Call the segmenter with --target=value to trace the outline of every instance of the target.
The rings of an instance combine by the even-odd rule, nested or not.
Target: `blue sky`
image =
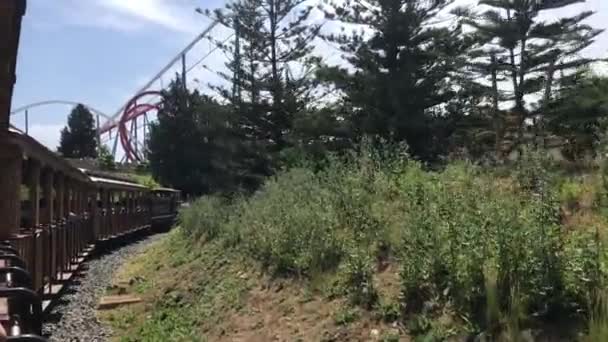
[[[17,81],[13,101],[13,109],[31,103],[46,100],[68,100],[85,103],[105,113],[113,114],[145,83],[178,52],[209,24],[211,20],[193,11],[197,7],[214,9],[223,6],[225,0],[29,0],[27,12],[23,24],[17,71]],[[53,150],[57,146],[60,130],[65,124],[71,106],[56,105],[34,108],[30,112],[30,134]],[[608,0],[589,0],[583,4],[579,4],[554,12],[555,16],[575,13],[583,9],[590,9],[599,12],[588,21],[593,27],[608,28]],[[189,76],[190,80],[199,78],[200,82],[190,82],[191,86],[205,88],[204,84],[217,81],[217,76],[208,70],[197,68]],[[607,57],[608,47],[608,34],[604,33],[595,45],[586,51],[586,55]],[[187,58],[193,62],[211,50],[212,46],[207,42],[202,42]],[[221,68],[223,61],[223,55],[219,51],[212,54],[204,63],[211,69]],[[24,114],[12,116],[12,124],[23,128]],[[213,31],[215,38],[227,36],[226,29],[219,28]],[[475,0],[459,0],[460,4],[475,3]],[[170,79],[164,78],[165,83]]]
[[[112,114],[178,52],[209,24],[210,20],[194,11],[195,7],[212,8],[222,6],[223,0],[29,0],[27,12],[23,23],[17,70],[17,80],[13,101],[13,109],[29,103],[52,99],[68,100],[85,103],[105,113]],[[71,108],[65,104],[32,108],[29,113],[31,134],[53,150],[56,146],[60,129],[65,124],[67,114]],[[212,47],[204,42],[188,57],[193,61]],[[12,116],[12,123],[23,128],[24,114]],[[214,56],[219,62],[221,56]]]

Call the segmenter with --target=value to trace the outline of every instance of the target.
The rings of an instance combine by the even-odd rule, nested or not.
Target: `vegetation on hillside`
[[[541,152],[530,151],[527,158],[509,172],[483,168],[464,162],[454,162],[442,170],[428,171],[395,147],[374,148],[367,146],[346,156],[330,158],[321,170],[304,166],[285,171],[269,180],[253,196],[230,199],[218,196],[203,197],[181,212],[181,227],[166,250],[179,251],[167,267],[166,272],[182,272],[177,265],[188,262],[189,277],[151,275],[144,292],[164,291],[161,279],[171,278],[175,287],[184,287],[188,297],[184,306],[197,312],[196,306],[226,297],[228,289],[197,290],[197,284],[213,284],[228,278],[208,271],[216,268],[222,274],[238,274],[246,269],[249,276],[235,280],[243,300],[247,301],[252,291],[251,282],[266,274],[276,284],[282,279],[299,283],[302,289],[309,289],[320,307],[335,307],[337,300],[342,309],[334,312],[334,323],[338,326],[365,319],[367,326],[393,324],[392,334],[433,341],[478,336],[493,340],[518,341],[530,336],[552,340],[559,338],[573,339],[582,334],[595,342],[606,330],[605,294],[607,249],[605,245],[606,218],[603,212],[607,192],[600,177],[584,181],[556,173]],[[198,314],[165,304],[172,297],[165,292],[150,299],[156,316],[161,307],[176,318],[133,323],[129,326],[140,334],[149,329],[150,336],[174,336],[178,331],[167,323],[185,320],[195,328],[179,328],[183,333],[195,334],[203,328],[213,330]],[[234,272],[228,270],[233,263],[213,261],[220,256],[247,267]],[[396,286],[381,280],[388,274],[398,280]],[[218,312],[210,314],[210,321],[224,316]],[[233,310],[247,310],[242,306],[230,306]]]
[[[377,308],[379,299],[372,281],[373,274],[385,263],[397,263],[400,269],[401,295],[397,303],[397,315],[409,324],[418,317],[432,318],[449,308],[457,322],[452,328],[475,332],[484,331],[495,338],[516,326],[529,328],[556,317],[584,318],[590,315],[603,296],[606,275],[603,266],[606,254],[603,239],[604,218],[596,217],[593,226],[565,229],[560,197],[567,198],[572,183],[560,182],[548,172],[541,156],[532,152],[513,175],[498,178],[487,171],[464,162],[450,164],[446,169],[436,172],[424,171],[418,162],[387,155],[385,146],[382,151],[365,149],[354,154],[345,161],[331,160],[323,170],[316,172],[308,168],[293,168],[268,181],[259,192],[248,198],[229,202],[217,197],[203,197],[182,213],[182,231],[195,241],[216,239],[258,261],[274,274],[309,278],[323,272],[339,272],[341,278],[338,291],[352,299],[353,303],[369,309]],[[412,329],[425,334],[431,327]]]

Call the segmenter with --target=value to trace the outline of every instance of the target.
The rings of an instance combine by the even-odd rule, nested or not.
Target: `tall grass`
[[[608,341],[608,295],[604,292],[602,292],[595,297],[595,300],[590,309],[590,312],[588,328],[588,332],[583,340],[591,342],[600,341]]]
[[[388,154],[369,148],[363,148],[350,156],[330,159],[323,171],[316,171],[306,168],[295,168],[284,172],[271,179],[253,196],[228,202],[214,197],[202,198],[182,213],[183,232],[194,239],[218,239],[227,245],[239,249],[279,274],[304,276],[316,272],[335,269],[344,274],[348,293],[359,303],[371,307],[376,296],[371,280],[376,260],[391,258],[400,263],[404,313],[419,313],[427,300],[449,303],[483,330],[497,320],[500,313],[516,312],[517,320],[506,323],[511,326],[520,325],[520,317],[547,316],[555,313],[585,311],[591,293],[599,288],[604,274],[598,264],[604,253],[597,243],[598,237],[586,229],[567,231],[560,225],[559,194],[550,186],[541,162],[532,159],[529,167],[520,167],[513,180],[518,186],[513,189],[498,186],[496,178],[476,166],[463,162],[457,162],[438,172],[425,171],[418,163],[400,157],[398,153]]]

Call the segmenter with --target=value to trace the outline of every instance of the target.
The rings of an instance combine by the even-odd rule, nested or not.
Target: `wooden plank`
[[[31,226],[25,228],[37,228],[40,222],[40,183],[41,167],[39,162],[35,160],[30,158],[27,163],[28,175],[28,180],[27,184],[29,192],[30,212],[30,222]]]
[[[100,310],[110,309],[121,305],[132,304],[136,303],[141,302],[141,298],[137,296],[126,294],[128,295],[119,295],[105,296],[101,298],[98,307],[99,311]]]
[[[21,214],[21,175],[23,158],[21,150],[16,146],[5,143],[1,131],[0,134],[0,205],[0,239],[9,239],[12,235],[17,233],[20,226]]]
[[[41,223],[45,224],[49,224],[53,223],[54,219],[54,207],[55,203],[54,192],[54,172],[51,168],[46,168],[43,173],[42,186],[43,196],[45,200],[46,205],[46,209],[41,219]]]

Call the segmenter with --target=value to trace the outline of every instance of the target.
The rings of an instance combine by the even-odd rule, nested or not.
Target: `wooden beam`
[[[45,200],[46,206],[44,213],[41,219],[41,224],[52,224],[54,220],[55,201],[54,186],[54,169],[46,168],[43,173],[42,186],[43,196]]]
[[[72,192],[73,196],[72,197],[72,211],[78,216],[80,216],[81,212],[80,201],[80,192],[79,185],[78,181],[73,183]]]
[[[110,309],[121,305],[132,304],[136,303],[141,302],[141,298],[137,296],[126,294],[128,295],[120,295],[106,296],[101,298],[98,307],[99,311],[100,310]]]
[[[95,240],[98,238],[100,226],[100,218],[101,220],[99,206],[98,208],[99,202],[98,198],[99,196],[99,189],[95,188],[93,194],[91,206],[91,213],[93,225],[93,237]]]
[[[59,220],[66,218],[65,209],[65,177],[60,173],[56,175],[57,180],[56,189],[56,219]]]
[[[40,223],[40,181],[41,167],[39,162],[33,159],[29,159],[27,165],[27,169],[28,179],[27,184],[29,192],[30,209],[30,221],[31,227],[25,227],[28,228],[36,228]]]
[[[3,139],[0,139],[0,227],[0,239],[7,239],[18,232],[20,227],[21,215],[21,186],[22,166],[23,158],[21,150],[16,146],[4,143]]]
[[[25,0],[2,0],[0,3],[0,131],[8,130],[10,118],[10,109],[13,89],[16,78],[15,73],[22,18],[25,12]]]
[[[78,213],[79,216],[83,217],[85,212],[84,203],[84,194],[83,187],[81,183],[78,183],[76,189],[77,197],[76,201],[77,205]]]

